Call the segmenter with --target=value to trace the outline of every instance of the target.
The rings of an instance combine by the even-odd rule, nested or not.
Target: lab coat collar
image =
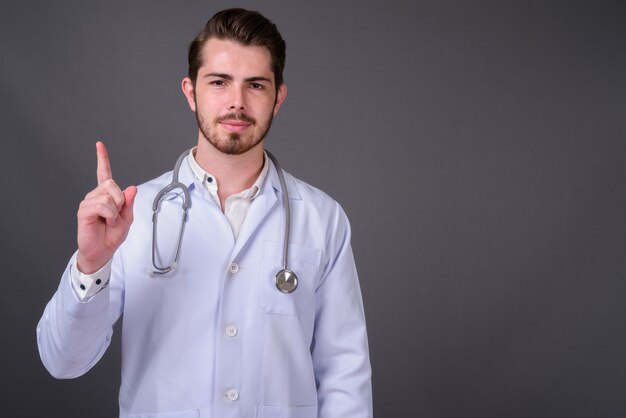
[[[268,213],[277,205],[279,205],[282,199],[282,189],[276,167],[269,158],[269,168],[265,179],[261,187],[260,193],[255,197],[256,203],[251,206],[245,220],[236,243],[232,256],[234,260],[241,251],[245,249],[249,240]],[[208,192],[198,181],[191,168],[187,156],[181,165],[179,173],[179,182],[187,186],[190,192],[196,190],[200,193],[208,200],[214,203]],[[301,200],[301,196],[297,188],[296,182],[292,176],[284,172],[285,182],[290,200]],[[178,197],[183,191],[176,189],[164,198],[168,200]],[[193,207],[193,198],[191,204]]]
[[[197,184],[197,180],[191,168],[188,160],[190,156],[187,156],[180,167],[179,178],[180,182],[189,188],[190,192],[195,188],[201,191],[205,189]],[[282,193],[282,189],[275,165],[273,163],[270,158],[269,162],[269,168],[264,183],[261,187],[261,193],[267,193],[270,191],[267,186],[271,187],[275,194]],[[285,181],[288,193],[291,200],[301,200],[301,196],[299,192],[294,178],[286,172],[284,172]],[[176,189],[165,198],[165,199],[169,200],[177,197],[182,191]]]
[[[188,161],[189,155],[183,161],[180,168],[178,175],[178,181],[188,188],[190,192],[197,188],[196,179],[190,166]],[[184,192],[179,188],[175,188],[162,198],[167,201],[175,199]],[[173,171],[172,171],[163,177],[164,182],[162,186],[165,186],[172,181],[173,177]],[[201,187],[200,190],[204,190]]]
[[[273,209],[282,204],[282,190],[276,168],[271,160],[272,159],[268,159],[269,166],[267,174],[261,187],[261,191],[255,199],[255,203],[250,208],[247,214],[236,242],[232,257],[235,259],[239,256],[240,252],[245,250],[250,239],[263,222],[263,221]],[[285,182],[290,199],[295,200],[301,200],[293,177],[285,173]]]
[[[271,186],[275,192],[280,193],[282,192],[282,190],[276,168],[271,159],[269,161],[270,167],[268,171],[267,176],[265,180]],[[287,188],[288,194],[291,200],[301,200],[301,196],[297,188],[294,178],[285,171],[284,172],[285,181]]]
[[[179,176],[179,181],[189,188],[196,187],[196,178],[190,166],[189,159],[189,154],[183,162],[180,169]]]
[[[196,183],[196,179],[191,168],[188,160],[190,156],[187,156],[180,168],[179,177],[179,181],[189,188],[198,186]],[[273,188],[275,192],[282,192],[279,178],[274,163],[270,160],[268,161],[269,167],[265,182],[269,183]],[[289,197],[293,200],[301,200],[301,196],[297,188],[294,178],[289,175],[285,175],[285,181]]]

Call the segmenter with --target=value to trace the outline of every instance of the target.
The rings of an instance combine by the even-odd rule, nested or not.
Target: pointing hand
[[[103,142],[96,142],[97,158],[97,172],[98,186],[86,195],[80,206],[77,214],[78,226],[78,243],[77,266],[79,271],[85,274],[93,274],[108,262],[125,239],[133,220],[133,205],[137,190],[136,186],[131,186],[122,191],[113,179],[107,150]]]

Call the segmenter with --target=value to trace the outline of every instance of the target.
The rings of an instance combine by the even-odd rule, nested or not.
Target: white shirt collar
[[[204,170],[197,162],[194,154],[197,147],[193,147],[190,151],[188,160],[192,171],[195,177],[205,188],[208,191],[215,197],[217,197],[218,184],[215,176]],[[251,187],[237,194],[239,196],[253,200],[259,193],[267,174],[269,167],[268,161],[269,159],[264,151],[264,163],[261,172]]]

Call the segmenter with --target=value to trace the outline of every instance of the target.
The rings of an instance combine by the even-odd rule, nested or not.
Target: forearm
[[[74,261],[73,257],[63,276],[56,292],[46,307],[37,327],[37,339],[40,356],[45,367],[56,378],[72,378],[82,375],[97,363],[104,353],[109,345],[112,333],[112,324],[117,318],[112,314],[111,305],[111,291],[110,286],[105,288],[97,294],[85,301],[81,301],[72,288],[70,274],[70,269]]]
[[[318,387],[318,418],[371,418],[372,412],[371,368],[370,364],[365,316],[358,277],[350,243],[350,231],[347,221],[339,221],[334,229],[337,234],[331,242],[329,249],[335,256],[330,259],[322,281],[316,290],[316,322],[312,355],[315,374]]]
[[[314,347],[312,354],[316,378],[318,386],[318,403],[319,417],[324,418],[371,418],[372,411],[371,367],[369,357],[366,327],[360,293],[357,288],[351,293],[342,292],[340,296],[344,298],[343,302],[330,309],[326,307],[325,312],[320,312],[317,319],[318,329],[326,332],[316,332]]]

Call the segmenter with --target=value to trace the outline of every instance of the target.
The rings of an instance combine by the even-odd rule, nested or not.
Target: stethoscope
[[[152,263],[155,270],[151,270],[151,274],[163,275],[169,273],[177,267],[178,263],[184,229],[188,214],[188,210],[191,205],[191,200],[189,190],[183,183],[179,182],[178,178],[181,166],[186,156],[188,156],[191,150],[187,150],[180,155],[176,162],[173,172],[172,181],[157,193],[152,205],[153,213],[152,220],[153,224],[152,243]],[[157,226],[158,214],[162,200],[167,194],[176,189],[180,189],[183,193],[182,212],[182,219],[180,228],[173,262],[168,266],[158,266],[156,260]],[[283,248],[282,269],[277,272],[275,276],[275,284],[278,290],[287,294],[294,292],[298,285],[298,279],[296,274],[288,268],[288,253],[291,225],[291,213],[288,193],[282,170],[276,158],[266,149],[266,153],[274,164],[278,175],[280,184],[283,191],[282,196],[282,202],[285,212],[285,222]]]

